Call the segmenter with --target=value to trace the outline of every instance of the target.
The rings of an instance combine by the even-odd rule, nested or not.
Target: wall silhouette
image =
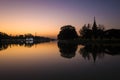
[[[108,29],[110,30],[106,30],[104,33],[104,37],[108,39],[120,39],[120,34],[119,36],[120,32],[120,29]]]

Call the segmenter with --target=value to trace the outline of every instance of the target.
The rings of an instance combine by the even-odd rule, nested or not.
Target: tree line
[[[14,35],[8,35],[7,33],[1,32],[0,33],[0,42],[4,43],[4,42],[17,43],[15,42],[20,43],[22,43],[20,42],[25,43],[27,41],[34,41],[34,43],[45,42],[49,42],[47,41],[55,40],[47,37],[37,36],[35,36],[29,33],[28,34],[18,35],[12,36]]]
[[[79,32],[80,34],[80,36],[78,35],[76,31],[74,26],[70,25],[66,25],[62,27],[61,28],[59,33],[57,37],[59,40],[64,40],[75,39],[79,38],[84,39],[96,40],[97,39],[101,40],[102,39],[107,39],[111,40],[120,39],[120,34],[119,36],[120,32],[120,29],[111,29],[105,30],[105,29],[104,25],[97,25],[95,20],[94,18],[94,22],[92,26],[90,24],[86,25],[86,24],[81,28]]]

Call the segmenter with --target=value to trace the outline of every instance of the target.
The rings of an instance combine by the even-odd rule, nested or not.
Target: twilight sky
[[[59,32],[61,26],[68,25],[72,25],[76,27],[76,31],[80,31],[79,30],[83,25],[88,23],[92,24],[93,22],[93,17],[96,16],[96,20],[98,24],[101,24],[105,26],[107,28],[105,29],[114,28],[119,28],[120,30],[120,0],[0,0],[0,32],[5,32],[12,35],[30,33],[35,34],[36,31],[37,35],[52,37],[56,37]]]

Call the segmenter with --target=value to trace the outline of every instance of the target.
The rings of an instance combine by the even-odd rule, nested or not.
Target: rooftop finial
[[[96,22],[95,15],[94,17],[94,22]]]
[[[95,30],[97,30],[97,26],[95,16],[94,17],[94,21],[92,29]]]

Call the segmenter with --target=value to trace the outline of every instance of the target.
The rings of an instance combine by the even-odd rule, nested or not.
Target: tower
[[[94,18],[94,22],[92,28],[93,31],[96,31],[97,30],[97,26],[95,16]]]
[[[92,31],[93,39],[96,39],[98,35],[97,32],[98,34],[97,30],[98,32],[98,27],[97,26],[95,16],[94,18],[94,22],[92,27]]]

